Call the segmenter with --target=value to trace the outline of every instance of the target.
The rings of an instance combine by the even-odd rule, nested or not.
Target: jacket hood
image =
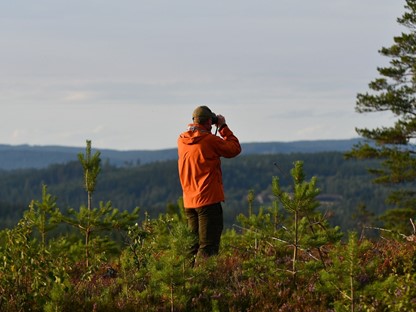
[[[181,133],[178,140],[184,144],[190,145],[198,143],[208,135],[212,133],[201,126],[202,125],[196,124],[189,124],[188,127],[187,131]]]

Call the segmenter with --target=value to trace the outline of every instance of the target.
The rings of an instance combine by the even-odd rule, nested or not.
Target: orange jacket
[[[229,128],[225,126],[219,131],[221,138],[204,129],[199,124],[190,124],[187,131],[179,135],[178,142],[178,166],[179,176],[183,191],[184,208],[196,208],[224,201],[224,193],[222,181],[221,162],[220,157],[231,158],[237,156],[241,151],[241,147],[237,138]]]

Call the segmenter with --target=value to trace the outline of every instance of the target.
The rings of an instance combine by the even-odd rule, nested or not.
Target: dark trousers
[[[191,252],[195,257],[197,253],[203,256],[210,256],[218,254],[219,250],[220,240],[223,228],[223,211],[220,203],[210,205],[199,208],[189,208],[185,209],[189,227],[191,232],[195,234],[197,241],[191,248]]]

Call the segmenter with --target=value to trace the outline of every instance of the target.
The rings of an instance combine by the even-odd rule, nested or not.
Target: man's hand
[[[217,125],[218,128],[222,128],[220,127],[224,125],[225,123],[226,125],[225,117],[221,115],[217,115],[218,120]]]

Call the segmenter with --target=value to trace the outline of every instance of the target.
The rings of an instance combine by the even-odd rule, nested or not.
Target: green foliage
[[[52,195],[47,192],[47,187],[48,186],[44,185],[42,191],[42,201],[32,201],[29,206],[29,210],[24,214],[24,218],[30,223],[33,229],[37,229],[41,239],[41,247],[43,251],[46,246],[46,237],[47,233],[56,228],[62,217],[62,215],[59,209],[56,204],[56,199]]]
[[[86,151],[85,155],[81,153],[78,154],[78,158],[83,167],[84,175],[84,187],[88,194],[92,194],[95,190],[97,182],[97,178],[101,170],[100,164],[101,162],[100,156],[100,152],[98,151],[93,155],[91,155],[91,140],[86,141],[87,146],[86,147]]]
[[[86,154],[79,154],[79,159],[84,171],[84,186],[88,196],[88,207],[81,206],[79,210],[69,209],[69,216],[64,217],[62,221],[78,229],[85,239],[85,255],[86,267],[88,268],[90,264],[90,253],[95,254],[97,250],[106,250],[110,249],[109,245],[113,243],[107,239],[103,239],[97,235],[91,242],[93,234],[101,233],[106,231],[115,230],[126,230],[128,226],[137,221],[139,209],[137,208],[131,213],[125,211],[121,214],[118,209],[113,208],[111,202],[104,203],[100,202],[100,208],[92,208],[92,194],[95,190],[98,176],[101,170],[100,163],[100,151],[91,156],[91,141],[87,141]],[[98,262],[100,262],[102,258],[97,258]]]
[[[358,241],[355,234],[351,233],[347,243],[339,242],[334,245],[326,241],[319,245],[325,253],[325,266],[321,263],[314,244],[308,251],[303,244],[299,259],[301,263],[296,286],[292,283],[292,274],[288,269],[292,261],[289,245],[282,240],[290,219],[285,220],[285,226],[279,221],[276,228],[273,207],[247,217],[241,216],[242,226],[226,231],[223,236],[220,254],[192,267],[188,251],[193,238],[180,216],[169,213],[160,215],[157,219],[146,218],[139,224],[130,225],[125,242],[118,242],[119,247],[114,254],[108,253],[92,270],[88,270],[72,253],[84,245],[69,235],[55,237],[55,231],[48,232],[47,244],[42,252],[36,223],[24,218],[17,226],[0,232],[0,309],[7,311],[31,310],[36,311],[70,311],[85,310],[108,311],[241,311],[262,310],[294,311],[349,310],[353,302],[355,311],[399,311],[409,309],[415,300],[416,245],[412,242],[389,241],[385,240],[376,243],[366,240]],[[103,255],[109,251],[97,249],[95,253]],[[103,238],[102,232],[96,232],[97,237]]]
[[[367,282],[364,289],[364,295],[360,296],[361,306],[370,311],[410,311],[414,309],[416,297],[415,287],[416,279],[416,251],[414,242],[410,243],[394,240],[386,242],[380,249],[380,244],[371,247],[374,249],[372,253],[377,252],[378,265],[373,267],[373,271],[375,274],[374,279]],[[371,259],[367,254],[366,260]]]
[[[19,311],[34,310],[57,311],[72,310],[69,298],[78,291],[74,278],[80,278],[81,284],[85,281],[90,281],[101,263],[105,260],[113,247],[117,245],[116,241],[102,235],[107,231],[114,235],[116,231],[120,233],[126,230],[128,226],[138,220],[138,208],[131,213],[126,211],[122,213],[112,207],[110,202],[105,205],[100,202],[100,208],[88,209],[82,206],[78,212],[71,208],[68,215],[63,214],[57,206],[55,197],[48,193],[45,184],[42,189],[42,201],[33,200],[16,227],[0,232],[1,245],[0,252],[0,309],[7,311]],[[61,232],[54,233],[56,228],[65,224],[73,225],[84,235],[88,234],[88,239],[94,234],[93,241],[88,240],[84,246],[87,260],[85,268],[78,266],[79,257],[80,243],[79,239],[74,239]],[[94,255],[94,267],[90,266],[88,262],[91,250]],[[77,266],[81,269],[78,274],[73,269]],[[100,170],[94,170],[97,174]],[[91,181],[90,186],[95,183]]]
[[[394,204],[396,209],[388,214],[395,213],[400,220],[395,229],[400,229],[401,225],[408,220],[408,215],[403,214],[404,209],[411,209],[414,215],[416,211],[416,194],[414,190],[414,183],[416,179],[416,164],[414,140],[416,136],[416,119],[415,115],[416,105],[416,69],[416,8],[414,0],[406,0],[405,13],[397,20],[399,24],[407,28],[408,32],[394,38],[394,43],[390,48],[383,47],[379,52],[384,56],[390,58],[390,66],[377,68],[381,77],[372,81],[369,85],[371,92],[357,94],[356,110],[360,113],[389,112],[394,118],[394,125],[384,126],[373,129],[357,129],[358,133],[370,142],[358,144],[347,156],[359,159],[378,159],[382,161],[380,166],[370,170],[376,177],[375,182],[386,185],[400,185],[400,188],[392,189],[389,198],[389,202]]]
[[[350,233],[347,245],[339,243],[330,253],[331,261],[331,266],[325,270],[321,272],[321,277],[325,291],[331,293],[334,298],[334,305],[337,311],[355,311],[355,305],[359,296],[358,291],[360,286],[358,280],[359,277],[365,274],[364,267],[360,266],[359,259],[359,252],[364,253],[367,246],[364,244],[359,246],[357,241],[356,233]]]
[[[97,208],[89,209],[82,205],[79,210],[69,209],[68,214],[62,217],[62,222],[71,226],[75,229],[78,230],[82,237],[86,238],[88,235],[88,240],[85,239],[85,249],[86,265],[88,268],[91,254],[101,253],[100,251],[105,250],[110,251],[115,242],[107,239],[103,239],[101,235],[107,233],[111,233],[115,234],[127,231],[128,227],[138,220],[139,207],[131,212],[125,211],[121,212],[117,209],[112,207],[111,202],[104,203],[100,201],[100,206]],[[94,259],[100,261],[100,258]]]
[[[324,261],[321,247],[329,243],[333,243],[340,239],[342,235],[339,228],[330,229],[327,220],[316,209],[320,206],[316,198],[321,191],[316,187],[317,178],[313,176],[310,182],[305,181],[305,174],[303,168],[303,162],[298,161],[294,163],[294,168],[290,171],[293,178],[293,192],[282,192],[277,176],[273,179],[272,188],[274,194],[279,200],[284,208],[291,214],[293,219],[285,227],[286,231],[283,234],[283,239],[291,244],[293,248],[292,265],[292,272],[295,282],[298,271],[298,255],[300,250],[309,250],[315,247],[324,266]]]
[[[164,214],[153,220],[147,219],[140,225],[131,226],[129,232],[129,248],[123,251],[121,262],[123,281],[127,282],[123,287],[124,291],[123,295],[130,300],[136,300],[140,298],[141,310],[146,311],[152,311],[154,306],[158,305],[157,310],[187,310],[192,303],[191,298],[198,295],[201,289],[194,283],[189,282],[197,277],[194,276],[198,270],[192,268],[192,256],[188,251],[193,243],[194,237],[189,230],[186,224],[181,221],[179,215]]]
[[[43,305],[52,300],[49,293],[52,288],[56,291],[63,292],[67,291],[70,287],[67,271],[64,260],[57,255],[51,253],[49,248],[40,248],[37,239],[33,237],[33,229],[34,225],[31,220],[24,217],[14,229],[1,231],[2,246],[0,249],[1,260],[0,267],[0,309],[6,311],[26,311],[31,309],[35,306]]]

